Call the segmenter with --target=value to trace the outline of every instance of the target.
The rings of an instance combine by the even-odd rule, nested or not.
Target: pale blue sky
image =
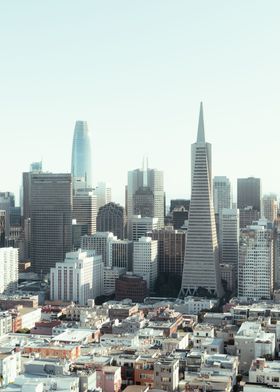
[[[280,132],[279,110],[280,106],[280,0],[98,0],[23,0],[1,0],[0,5],[0,149],[1,153],[0,190],[17,190],[21,180],[21,172],[28,169],[30,162],[43,159],[45,169],[56,172],[70,171],[71,144],[75,120],[87,120],[92,132],[94,181],[105,180],[112,184],[114,200],[123,202],[127,171],[139,167],[143,154],[148,154],[150,166],[164,170],[167,198],[190,196],[190,144],[195,141],[200,100],[204,101],[206,138],[213,145],[213,175],[228,175],[235,185],[236,177],[257,176],[262,178],[264,191],[280,192],[278,171]]]

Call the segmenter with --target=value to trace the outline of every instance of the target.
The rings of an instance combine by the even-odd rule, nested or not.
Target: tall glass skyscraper
[[[72,149],[72,165],[71,169],[73,188],[74,192],[78,189],[92,188],[92,171],[91,148],[90,133],[86,121],[76,121],[74,132],[73,142]]]

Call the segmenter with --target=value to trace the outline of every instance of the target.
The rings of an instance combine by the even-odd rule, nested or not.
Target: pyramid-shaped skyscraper
[[[197,137],[197,141],[192,144],[192,186],[187,237],[185,252],[181,291],[180,296],[201,294],[204,291],[200,289],[205,289],[211,294],[221,298],[223,291],[221,282],[218,252],[218,247],[214,212],[212,190],[211,155],[211,144],[205,142],[204,124],[203,115],[203,107],[201,102],[200,108],[199,121]]]

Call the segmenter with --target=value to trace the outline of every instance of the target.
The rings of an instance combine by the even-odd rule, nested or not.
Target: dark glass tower
[[[77,189],[85,189],[92,188],[92,170],[91,147],[90,134],[87,123],[86,121],[76,121],[74,132],[73,142],[72,149],[72,163],[71,170],[73,185],[74,194]]]

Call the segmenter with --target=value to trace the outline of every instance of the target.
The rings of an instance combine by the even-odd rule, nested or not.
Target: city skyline
[[[22,173],[28,169],[30,162],[43,159],[45,170],[56,173],[70,173],[72,133],[75,121],[80,119],[88,122],[93,141],[93,153],[94,183],[101,180],[112,184],[113,199],[123,205],[127,171],[139,167],[143,155],[149,155],[150,166],[164,171],[167,198],[190,197],[190,158],[188,147],[192,141],[191,135],[196,126],[195,114],[200,100],[204,102],[209,139],[213,146],[213,175],[229,177],[236,194],[236,178],[254,176],[262,179],[263,193],[272,192],[280,194],[280,187],[274,179],[271,157],[277,156],[279,84],[278,73],[280,63],[278,35],[279,27],[277,16],[280,10],[280,3],[271,0],[269,8],[260,1],[238,1],[233,5],[216,0],[210,4],[179,1],[172,5],[167,1],[132,3],[127,1],[98,3],[85,0],[81,6],[72,1],[51,2],[56,6],[40,5],[31,0],[15,6],[1,3],[0,32],[5,38],[2,44],[0,108],[1,121],[0,130],[3,162],[9,162],[9,171],[1,172],[1,190],[14,192],[17,197]],[[11,150],[17,159],[9,160]],[[177,174],[185,171],[184,180]]]

